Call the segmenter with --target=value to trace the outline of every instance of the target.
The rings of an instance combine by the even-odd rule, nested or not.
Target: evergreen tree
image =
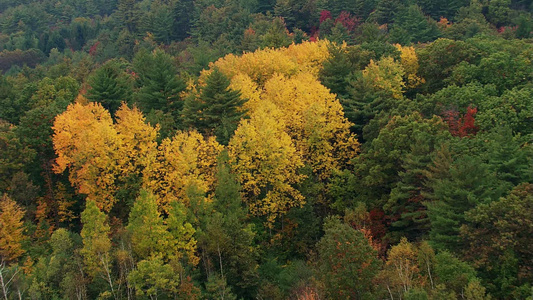
[[[247,113],[241,107],[246,100],[242,100],[240,92],[229,89],[230,81],[219,69],[215,69],[207,78],[205,87],[202,88],[198,99],[190,98],[186,100],[183,112],[185,123],[195,128],[205,134],[212,134],[216,135],[218,141],[222,144],[227,145],[240,120]]]
[[[433,201],[426,203],[428,210],[428,214],[431,225],[430,236],[431,242],[435,248],[440,250],[447,249],[453,251],[460,250],[462,245],[461,239],[459,235],[460,228],[465,222],[465,212],[473,208],[482,203],[488,203],[498,198],[503,192],[498,186],[497,180],[492,172],[489,171],[487,165],[482,162],[478,157],[465,156],[459,158],[451,164],[450,168],[447,174],[443,174],[434,179],[430,179],[427,184],[431,191],[426,196]],[[440,172],[432,169],[431,173]]]
[[[113,116],[123,102],[129,102],[131,95],[131,89],[126,78],[120,68],[118,62],[111,60],[95,71],[93,75],[89,77],[88,82],[91,88],[88,90],[87,97],[90,101],[100,102],[104,108],[106,108]]]
[[[171,40],[172,34],[172,27],[174,23],[172,8],[170,5],[166,5],[163,1],[155,1],[151,3],[150,11],[143,15],[141,22],[141,27],[144,32],[150,32],[153,36],[154,40],[160,43],[169,44]]]
[[[396,15],[400,10],[401,7],[405,6],[405,0],[382,0],[378,1],[375,9],[371,14],[369,18],[374,21],[380,23],[378,24],[392,23]]]
[[[436,22],[424,15],[419,6],[415,5],[410,5],[409,7],[399,10],[396,15],[393,28],[390,33],[392,41],[398,43],[407,44],[419,42],[426,42],[434,40],[441,35],[438,28]],[[402,38],[400,34],[404,32],[406,36]]]
[[[174,38],[178,40],[182,40],[190,36],[190,32],[193,21],[194,11],[194,0],[181,0],[176,2],[173,9],[174,19],[173,29],[172,33]]]
[[[228,163],[228,155],[225,150],[219,157],[217,180],[217,186],[215,190],[215,199],[213,203],[214,213],[207,218],[204,232],[200,239],[200,248],[209,258],[210,262],[205,267],[210,280],[216,283],[218,293],[228,292],[229,288],[224,285],[225,281],[230,286],[237,296],[245,298],[252,297],[254,287],[258,280],[256,254],[252,247],[254,236],[251,225],[246,222],[247,214],[240,193],[240,185],[237,181],[235,175],[231,173]]]
[[[153,110],[160,110],[166,113],[170,112],[175,118],[179,117],[183,104],[180,94],[186,87],[185,83],[177,74],[177,70],[175,66],[172,57],[161,50],[155,50],[152,54],[145,50],[142,50],[138,52],[133,61],[133,65],[137,76],[136,85],[138,89],[135,98],[145,113],[148,113]]]
[[[125,28],[129,33],[136,34],[137,32],[137,28],[140,18],[141,13],[135,0],[118,0],[118,6],[116,11],[117,17],[120,22],[120,27]]]
[[[327,60],[323,62],[322,68],[319,73],[320,79],[322,84],[330,89],[332,93],[336,93],[339,98],[344,99],[348,97],[347,86],[348,88],[348,77],[354,70],[354,64],[349,60],[348,51],[342,47],[332,44],[329,48],[329,56]]]

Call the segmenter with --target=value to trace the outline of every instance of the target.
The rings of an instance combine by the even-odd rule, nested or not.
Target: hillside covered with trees
[[[251,0],[85,0],[0,0],[0,299],[429,299],[530,299],[533,294],[533,4],[532,0]]]

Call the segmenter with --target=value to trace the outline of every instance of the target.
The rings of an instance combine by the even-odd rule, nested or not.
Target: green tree
[[[141,261],[137,264],[137,268],[130,272],[128,276],[128,281],[131,282],[136,292],[136,296],[146,296],[150,299],[157,299],[161,296],[168,296],[168,298],[172,299],[171,295],[177,295],[180,280],[179,273],[176,273],[169,264],[165,264],[161,256],[155,255]]]
[[[145,113],[155,110],[160,110],[165,113],[170,112],[175,118],[179,118],[183,104],[180,94],[185,88],[185,83],[177,74],[177,70],[175,66],[172,57],[161,50],[155,50],[152,54],[145,50],[141,50],[136,55],[133,61],[133,66],[137,76],[136,83],[137,91],[134,98]]]
[[[428,223],[423,202],[423,190],[424,170],[430,162],[428,158],[450,135],[442,119],[436,116],[428,120],[423,119],[420,114],[414,113],[405,117],[397,116],[393,117],[379,133],[378,137],[370,142],[364,152],[355,159],[356,172],[360,179],[360,183],[358,199],[367,203],[370,208],[376,207],[384,209],[392,219],[393,228],[400,235],[406,235],[413,240],[425,234],[428,228]]]
[[[82,261],[78,253],[78,247],[81,245],[79,235],[74,234],[65,229],[61,228],[54,231],[48,243],[51,250],[50,255],[41,255],[38,261],[34,266],[34,271],[31,275],[31,285],[28,292],[32,298],[46,299],[73,298],[80,298],[87,297],[87,288],[84,275],[80,266],[82,266]]]
[[[428,214],[431,225],[430,236],[431,242],[436,249],[447,249],[453,251],[459,250],[463,244],[459,235],[459,229],[465,222],[465,212],[477,206],[478,204],[490,202],[502,195],[502,190],[498,188],[497,180],[492,172],[489,171],[487,165],[483,163],[479,157],[463,156],[452,162],[448,170],[430,169],[429,173],[444,172],[440,177],[429,175],[431,179],[427,183],[430,190],[426,195],[431,200],[426,203],[428,210]]]
[[[479,112],[476,116],[476,123],[480,128],[488,131],[493,128],[510,127],[513,133],[519,133],[523,135],[527,135],[533,133],[533,89],[527,88],[514,88],[511,90],[506,90],[501,97],[493,97],[489,99],[484,99],[478,102]]]
[[[192,97],[187,99],[183,110],[183,116],[185,124],[194,127],[199,131],[208,135],[213,134],[217,137],[217,141],[222,144],[227,145],[241,118],[245,117],[246,111],[241,107],[246,100],[242,99],[239,91],[229,89],[230,81],[219,69],[215,68],[211,74],[207,77],[205,87],[203,87],[197,99]]]
[[[181,260],[185,255],[188,259],[188,262],[192,265],[196,265],[199,259],[195,256],[197,240],[193,236],[196,232],[192,225],[186,220],[187,216],[187,210],[183,204],[177,201],[173,201],[170,205],[171,205],[166,222],[169,231],[172,237],[171,244],[171,248],[173,252],[169,253],[170,258],[177,261]]]
[[[429,93],[433,93],[443,88],[446,83],[445,79],[449,77],[457,65],[462,62],[477,62],[480,55],[479,50],[472,45],[461,41],[456,41],[449,39],[440,39],[417,51],[419,62],[419,76],[426,79],[426,84],[422,86],[423,90]]]
[[[317,246],[319,257],[317,268],[317,276],[324,286],[327,297],[331,299],[366,299],[371,295],[372,289],[372,281],[379,271],[380,263],[376,251],[372,248],[362,232],[358,231],[334,218],[328,218],[324,224],[325,236],[318,242]]]
[[[390,33],[392,41],[397,43],[406,44],[421,42],[426,42],[434,40],[441,35],[435,21],[425,16],[418,5],[411,5],[406,8],[399,10],[395,17],[395,21]],[[402,32],[406,36],[401,38]]]
[[[116,299],[117,295],[114,284],[114,280],[112,272],[111,241],[109,237],[110,231],[110,226],[106,222],[106,215],[99,209],[94,201],[87,201],[86,207],[81,216],[81,221],[83,225],[81,232],[81,236],[83,240],[83,247],[80,252],[84,259],[84,263],[90,276],[94,277],[101,276],[109,285],[112,294]]]
[[[476,273],[473,267],[467,263],[459,259],[451,253],[447,251],[440,251],[435,257],[435,275],[440,283],[445,285],[447,290],[453,291],[457,294],[460,295],[471,281],[476,280]]]
[[[341,99],[347,99],[349,96],[349,83],[353,73],[364,68],[375,56],[372,51],[364,50],[359,46],[342,47],[342,46],[331,44],[328,49],[329,51],[329,58],[323,62],[322,67],[319,74],[321,83],[327,87]],[[353,122],[350,118],[345,107],[345,113],[349,119],[349,120]],[[345,103],[341,100],[341,104],[345,105]]]
[[[152,34],[155,41],[166,44],[170,44],[172,36],[172,31],[174,23],[172,7],[173,6],[165,4],[165,1],[153,1],[148,12],[143,15],[140,23],[141,27],[144,32],[148,32]]]
[[[126,228],[131,235],[131,239],[132,249],[137,258],[140,260],[159,255],[163,256],[168,254],[169,244],[173,240],[158,210],[157,204],[155,196],[145,190],[141,190],[139,196],[136,200],[130,212],[128,224]]]
[[[87,97],[90,101],[100,102],[104,108],[108,110],[113,116],[123,102],[129,102],[131,95],[131,87],[125,75],[121,69],[119,63],[116,61],[111,61],[106,63],[95,71],[88,79],[88,83],[91,88],[88,90]]]
[[[237,296],[245,298],[253,297],[253,289],[258,280],[256,256],[256,250],[253,245],[254,233],[252,225],[246,222],[247,216],[240,193],[240,187],[235,175],[231,173],[228,163],[227,151],[223,151],[219,158],[217,178],[217,186],[215,190],[215,198],[213,204],[213,213],[206,218],[205,229],[199,239],[201,251],[210,259],[205,266],[207,275],[215,284],[217,293],[227,293],[229,288],[220,283],[227,282]]]
[[[488,288],[496,298],[503,298],[507,295],[514,295],[518,298],[529,297],[533,278],[530,269],[533,252],[532,248],[533,224],[531,217],[533,210],[533,185],[529,183],[523,183],[514,188],[509,195],[491,203],[483,203],[466,213],[466,223],[461,229],[461,235],[466,243],[465,253],[468,259],[478,266],[482,277],[489,282]]]
[[[369,19],[376,22],[380,24],[391,23],[393,22],[396,15],[401,9],[401,7],[405,6],[405,0],[383,0],[377,2],[375,10],[371,13]]]
[[[35,150],[23,145],[18,137],[17,138],[14,126],[0,119],[0,191],[6,191],[8,188],[12,177],[18,172],[24,169],[25,166],[32,161],[35,156]]]
[[[129,33],[136,33],[138,24],[140,21],[140,15],[141,13],[135,0],[118,0],[118,6],[116,12],[120,27],[127,29]]]
[[[180,1],[176,1],[173,10],[174,19],[173,30],[172,30],[174,38],[178,40],[182,40],[189,36],[191,28],[193,23],[194,9],[194,0],[182,0]]]

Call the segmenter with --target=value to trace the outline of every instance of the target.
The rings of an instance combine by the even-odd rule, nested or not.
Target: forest
[[[0,0],[0,299],[296,299],[300,300],[341,299],[441,300],[528,299],[533,295],[533,0]]]

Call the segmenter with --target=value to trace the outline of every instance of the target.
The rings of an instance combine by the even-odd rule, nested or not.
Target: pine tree
[[[222,144],[227,145],[241,118],[245,116],[246,112],[240,107],[247,101],[242,99],[239,91],[229,89],[230,81],[219,69],[215,68],[211,74],[207,77],[206,86],[202,89],[198,99],[190,98],[186,100],[183,113],[186,124],[194,127],[204,134],[215,134],[218,141]]]
[[[91,89],[88,90],[87,97],[90,101],[100,102],[104,108],[106,108],[113,116],[123,102],[129,102],[131,95],[131,89],[117,62],[115,61],[108,62],[98,69],[95,72],[88,80]]]
[[[190,36],[190,32],[192,24],[194,12],[194,0],[179,0],[181,1],[176,1],[173,10],[174,19],[173,30],[172,30],[174,38],[180,41]]]
[[[228,155],[226,151],[220,154],[218,165],[217,184],[213,205],[214,213],[207,217],[204,231],[200,239],[200,248],[209,257],[212,267],[210,279],[218,278],[219,285],[212,287],[218,289],[218,293],[227,293],[230,289],[223,284],[228,284],[239,297],[246,298],[252,297],[251,287],[255,285],[258,275],[256,270],[257,266],[255,259],[256,254],[252,247],[254,235],[251,225],[246,222],[247,212],[243,205],[240,193],[240,185],[237,181],[235,175],[231,173],[228,163]]]
[[[134,59],[133,64],[137,76],[136,85],[138,89],[135,97],[143,111],[147,113],[153,110],[160,110],[166,113],[171,112],[175,117],[179,117],[183,104],[180,94],[186,87],[185,83],[177,74],[177,70],[174,64],[172,57],[161,50],[156,50],[152,53],[142,50],[137,53]]]
[[[443,178],[437,178],[430,180],[427,184],[430,190],[427,195],[432,201],[427,201],[428,214],[431,224],[430,239],[435,248],[440,250],[447,249],[453,251],[460,250],[462,243],[459,234],[460,227],[465,224],[465,212],[473,208],[482,203],[488,203],[502,195],[502,191],[498,187],[498,183],[494,173],[490,172],[487,165],[482,162],[479,157],[464,156],[453,162],[447,175]]]
[[[409,7],[398,11],[396,14],[393,30],[391,30],[391,38],[397,42],[404,42],[408,43],[415,42],[427,42],[435,39],[440,36],[440,34],[436,22],[424,15],[419,6],[415,5],[410,5]],[[407,35],[405,40],[403,41],[399,38],[394,37],[394,32],[398,32],[402,31]]]

